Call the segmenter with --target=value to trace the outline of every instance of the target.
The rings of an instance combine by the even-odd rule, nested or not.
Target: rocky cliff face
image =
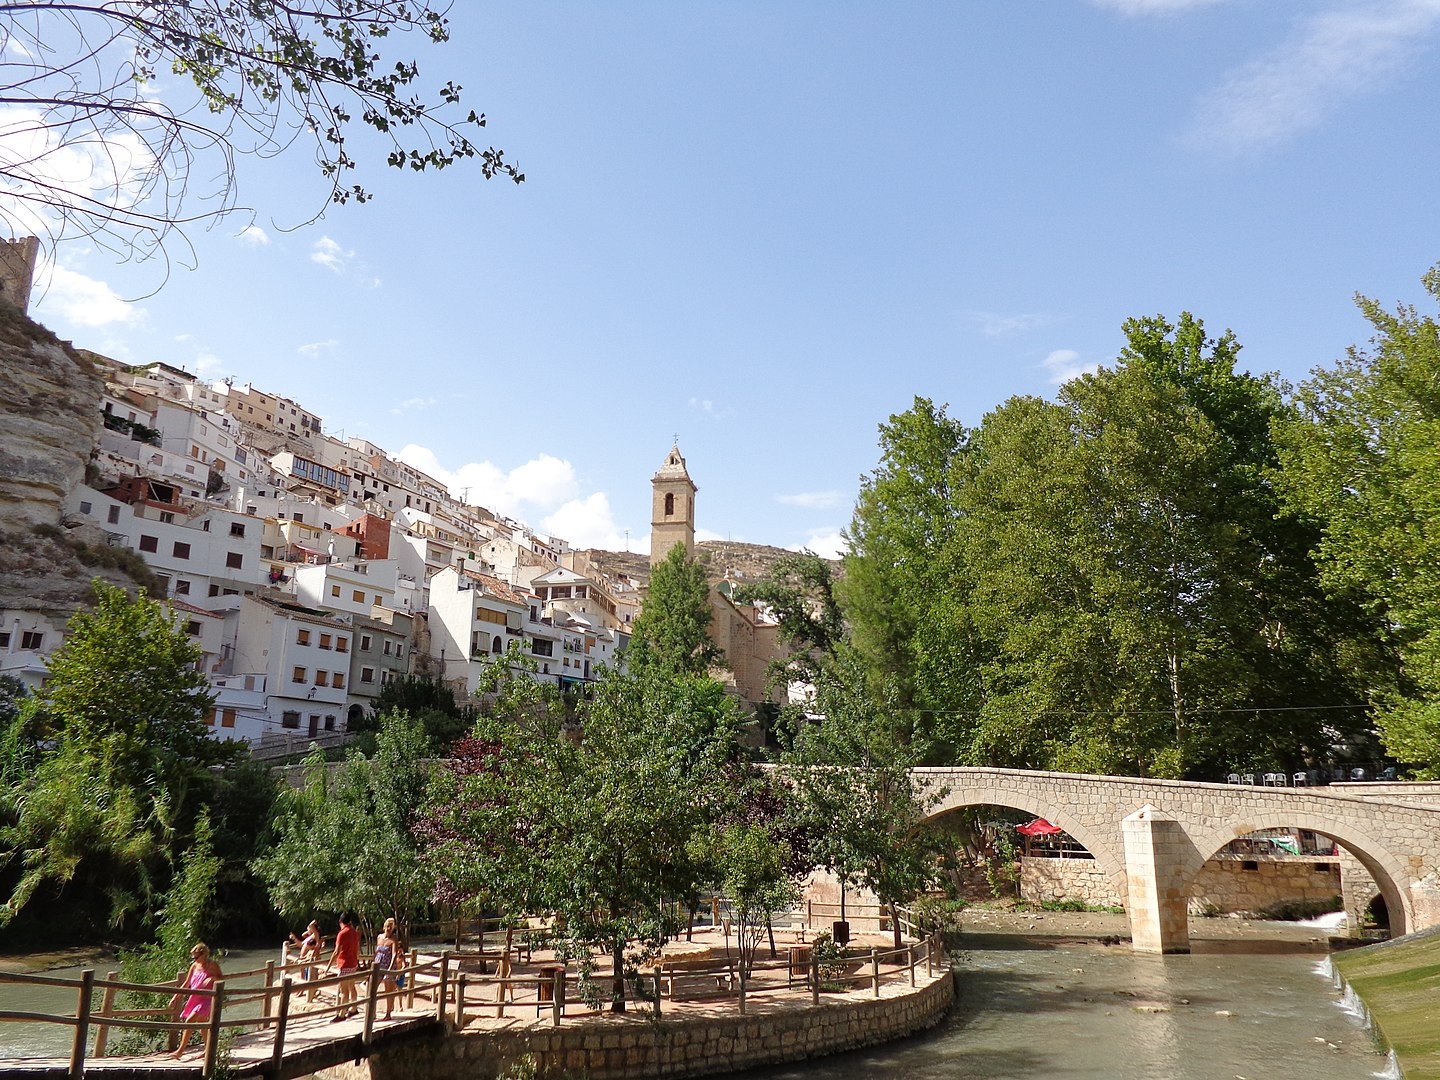
[[[132,589],[136,582],[126,570],[126,553],[78,542],[59,526],[66,497],[81,483],[101,426],[100,405],[104,381],[72,347],[7,303],[0,302],[0,608],[40,611],[60,617],[86,604],[91,596],[90,581],[98,576]]]
[[[0,382],[0,520],[8,530],[44,524],[58,525],[65,496],[79,484],[101,427],[100,410],[103,381],[90,365],[68,345],[9,305],[0,306],[0,364],[5,376]]]

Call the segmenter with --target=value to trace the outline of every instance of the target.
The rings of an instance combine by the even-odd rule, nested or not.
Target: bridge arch
[[[1062,804],[1045,798],[1040,791],[1029,791],[1020,786],[988,784],[982,782],[951,786],[945,795],[930,811],[931,820],[938,819],[949,813],[977,806],[996,806],[1014,809],[1043,818],[1062,829],[1091,854],[1118,896],[1125,896],[1127,882],[1123,849],[1114,823],[1098,827]]]
[[[1199,859],[1191,866],[1186,866],[1183,884],[1184,893],[1188,897],[1202,866],[1231,841],[1267,829],[1301,829],[1327,837],[1342,846],[1362,864],[1375,882],[1389,912],[1391,933],[1396,936],[1406,933],[1415,926],[1415,916],[1408,891],[1400,885],[1409,882],[1411,876],[1406,867],[1383,843],[1363,829],[1312,808],[1297,806],[1292,808],[1278,807],[1250,812],[1243,823],[1226,824],[1191,834]]]

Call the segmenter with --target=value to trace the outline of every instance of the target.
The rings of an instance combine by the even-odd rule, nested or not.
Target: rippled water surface
[[[958,1005],[937,1030],[901,1043],[794,1066],[743,1073],[746,1080],[802,1080],[901,1077],[911,1080],[1020,1080],[1363,1080],[1387,1074],[1387,1060],[1364,1023],[1333,986],[1326,957],[1312,954],[1267,955],[1201,954],[1167,957],[1135,955],[1126,948],[1080,945],[1055,948],[1025,948],[1009,938],[996,947],[972,947],[958,960]]]

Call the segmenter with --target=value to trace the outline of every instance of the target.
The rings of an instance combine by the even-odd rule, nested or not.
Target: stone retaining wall
[[[664,1016],[658,1024],[643,1016],[600,1016],[551,1028],[546,1021],[520,1022],[504,1027],[478,1027],[409,1041],[380,1050],[373,1058],[317,1073],[324,1080],[490,1080],[527,1055],[536,1060],[540,1076],[614,1080],[643,1077],[698,1077],[780,1063],[804,1060],[898,1039],[937,1024],[954,1001],[954,981],[948,969],[928,980],[920,973],[918,988],[885,985],[878,1000],[868,988],[841,995],[826,995],[819,1006],[785,1003],[746,1016]]]
[[[1341,894],[1341,860],[1334,857],[1225,856],[1216,857],[1205,864],[1191,887],[1188,904],[1191,913],[1216,912],[1221,913],[1256,912],[1287,900],[1326,900]],[[1094,906],[1124,906],[1124,899],[1116,895],[1111,883],[1095,860],[1083,859],[1027,857],[1021,859],[1020,896],[1031,901],[1081,900]],[[1373,881],[1356,860],[1345,862],[1347,908],[1361,909],[1376,893]],[[1349,887],[1352,875],[1356,885]]]

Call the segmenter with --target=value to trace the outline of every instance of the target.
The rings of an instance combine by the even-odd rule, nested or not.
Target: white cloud
[[[1005,337],[1029,331],[1044,325],[1050,321],[1050,317],[1040,313],[1017,314],[1005,314],[990,312],[971,312],[968,316],[969,321],[977,325],[985,336],[994,338]]]
[[[1058,349],[1050,352],[1042,362],[1050,381],[1055,384],[1061,384],[1081,375],[1091,373],[1098,369],[1098,363],[1082,363],[1078,352],[1071,349]]]
[[[585,497],[569,500],[542,520],[542,526],[548,535],[564,538],[577,548],[600,548],[610,550],[649,553],[649,531],[637,535],[629,534],[615,520],[606,493],[596,492]]]
[[[51,312],[72,324],[90,327],[137,323],[145,317],[144,309],[119,297],[107,283],[57,264],[39,275],[49,280],[43,287],[43,295],[36,303],[37,311]]]
[[[579,497],[580,493],[573,466],[567,461],[543,454],[507,472],[489,461],[467,463],[452,471],[443,466],[432,450],[412,443],[398,452],[397,457],[446,485],[453,494],[463,495],[469,503],[483,506],[503,515],[521,518],[528,512],[551,513],[568,501]]]
[[[223,361],[208,350],[203,350],[194,357],[195,373],[202,378],[212,380],[221,376],[225,370]]]
[[[337,348],[339,344],[338,340],[331,339],[303,344],[297,348],[297,352],[308,359],[315,359],[323,353],[327,353]]]
[[[828,559],[840,559],[849,548],[841,530],[837,528],[827,528],[810,532],[805,542],[791,546],[787,549],[796,551],[807,549],[819,556]]]
[[[1344,101],[1371,92],[1409,65],[1424,48],[1440,24],[1440,0],[1386,0],[1368,4],[1346,3],[1301,19],[1291,37],[1276,49],[1235,72],[1201,101],[1189,138],[1200,149],[1224,148],[1234,152],[1282,141],[1319,126]]]
[[[695,532],[695,540],[708,542],[713,541],[717,542],[721,541],[746,542],[743,537],[739,537],[732,535],[723,535],[717,532],[710,530],[701,528],[697,528]]]
[[[326,234],[314,242],[310,256],[311,261],[328,269],[337,274],[344,274],[350,261],[356,257],[353,250],[347,251]]]
[[[840,491],[823,491],[819,492],[807,492],[792,494],[776,494],[773,500],[783,505],[813,510],[824,510],[833,509],[844,505],[845,497]]]
[[[399,415],[431,408],[437,403],[437,399],[430,397],[413,397],[395,405],[391,410],[392,414]]]
[[[266,246],[270,244],[270,237],[262,228],[252,223],[238,233],[236,238],[246,245],[254,247]]]

